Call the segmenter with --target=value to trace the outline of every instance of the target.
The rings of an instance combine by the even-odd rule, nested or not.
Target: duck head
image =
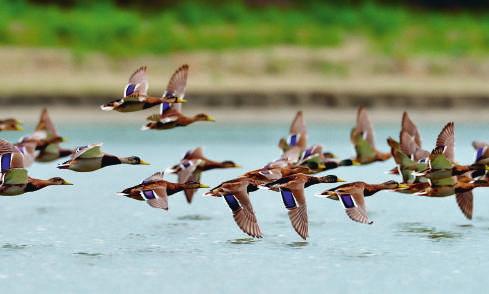
[[[224,161],[221,163],[224,168],[239,168],[242,167],[238,164],[232,161]]]
[[[0,130],[11,131],[19,131],[23,130],[22,123],[19,121],[15,119],[7,119],[3,121],[0,121]]]
[[[194,118],[195,121],[206,121],[215,122],[215,121],[214,117],[213,117],[209,115],[204,113],[201,113],[194,116]]]
[[[120,159],[122,163],[134,165],[150,165],[150,163],[146,162],[139,157],[137,156],[130,156],[132,157],[122,158]]]
[[[67,181],[64,179],[60,177],[54,177],[47,180],[48,181],[50,185],[73,185],[72,183]]]

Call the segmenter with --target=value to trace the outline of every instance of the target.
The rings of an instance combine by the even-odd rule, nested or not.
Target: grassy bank
[[[190,2],[186,2],[162,9],[146,10],[118,7],[109,3],[63,8],[56,6],[39,6],[23,1],[0,0],[0,44],[24,47],[55,47],[68,48],[79,55],[88,52],[102,52],[114,56],[129,56],[145,54],[162,54],[179,51],[190,51],[203,49],[220,50],[234,48],[251,48],[284,45],[319,47],[340,46],[352,38],[360,38],[369,44],[370,50],[386,55],[400,57],[416,55],[476,56],[485,55],[489,52],[489,13],[485,12],[476,15],[462,12],[451,14],[429,11],[414,11],[403,7],[381,6],[377,4],[364,4],[356,6],[346,6],[326,4],[305,4],[301,6],[251,8],[237,1],[221,5],[211,6]]]

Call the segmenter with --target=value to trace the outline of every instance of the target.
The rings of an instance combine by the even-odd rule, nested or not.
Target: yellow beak
[[[16,131],[20,131],[24,130],[22,125],[18,123],[15,125],[15,129]]]
[[[141,160],[140,163],[142,165],[149,165],[151,164],[143,160]]]
[[[398,186],[398,189],[408,189],[409,187],[409,185],[402,183],[401,182]]]
[[[337,178],[337,182],[346,182],[346,180],[339,178]]]
[[[64,180],[63,185],[74,185],[74,184],[68,181]]]
[[[215,122],[216,121],[214,117],[210,116],[208,116],[207,119],[207,121]]]
[[[203,184],[199,184],[199,187],[202,188],[210,188],[210,186]]]
[[[176,100],[176,103],[185,103],[188,101],[182,97],[178,97]]]
[[[242,166],[238,164],[236,164],[235,163],[234,168],[242,168]]]
[[[355,166],[358,166],[362,164],[360,162],[356,160],[352,160],[352,164]]]

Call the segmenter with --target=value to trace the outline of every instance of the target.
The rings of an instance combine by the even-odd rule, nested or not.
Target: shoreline
[[[192,115],[202,112],[210,114],[216,118],[217,123],[289,123],[296,111],[303,110],[307,123],[322,123],[331,122],[338,123],[355,122],[356,108],[340,109],[330,108],[323,106],[314,108],[310,107],[280,107],[273,109],[266,107],[252,107],[230,108],[220,107],[216,108],[210,107],[185,107],[184,114]],[[407,110],[412,117],[418,122],[441,122],[452,121],[464,123],[489,122],[489,117],[485,108],[475,109],[448,110],[438,109],[433,110],[402,108],[370,108],[368,112],[373,122],[389,123],[400,122],[403,111]],[[158,106],[143,111],[128,113],[121,113],[113,111],[107,112],[101,110],[97,107],[81,107],[53,106],[48,108],[51,117],[55,123],[77,123],[81,122],[96,123],[100,122],[107,123],[144,123],[147,116],[159,111]],[[7,106],[0,108],[0,118],[14,117],[28,124],[36,123],[43,107],[39,106]]]

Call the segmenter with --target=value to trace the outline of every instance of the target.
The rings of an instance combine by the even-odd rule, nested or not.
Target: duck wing
[[[146,76],[147,66],[142,66],[136,70],[130,77],[128,83],[124,88],[123,95],[125,101],[129,98],[132,98],[140,96],[147,96],[148,85],[147,74]]]
[[[466,218],[470,220],[472,219],[473,209],[473,192],[471,191],[466,191],[468,192],[458,193],[456,195],[456,200],[459,207],[462,212]]]
[[[103,143],[99,143],[97,144],[93,144],[85,146],[78,147],[75,151],[72,156],[72,161],[73,159],[82,158],[96,158],[101,157],[105,154],[101,151],[101,145],[102,147]]]
[[[198,189],[185,189],[184,192],[186,199],[189,204],[191,203],[194,195],[197,190]],[[197,172],[194,172],[188,180],[188,181],[193,182],[200,183],[202,173],[199,171],[195,171]]]
[[[367,111],[365,107],[360,107],[357,113],[356,132],[361,134],[364,139],[369,143],[372,148],[375,148],[374,135],[373,128],[367,113]]]
[[[348,217],[352,220],[356,222],[364,223],[365,224],[370,224],[374,222],[369,221],[365,205],[364,197],[363,192],[359,189],[352,189],[347,192],[336,192],[340,201],[343,206]]]
[[[183,98],[185,95],[185,90],[187,81],[189,66],[186,64],[184,64],[175,71],[171,77],[164,93],[163,92],[163,97],[174,97]]]
[[[303,185],[302,188],[288,189],[282,189],[280,190],[282,197],[283,202],[288,211],[289,218],[292,225],[295,231],[305,240],[308,236],[308,219],[306,202]]]
[[[28,183],[28,173],[26,169],[22,168],[12,168],[1,174],[1,179],[0,186],[5,184],[12,185],[24,185]]]
[[[403,114],[401,128],[402,126],[402,131],[404,131],[411,136],[418,147],[421,147],[421,138],[417,127],[414,123],[410,118],[407,112],[404,112]]]
[[[445,148],[444,153],[446,157],[449,161],[454,162],[455,152],[455,146],[454,127],[454,123],[452,122],[448,122],[450,123],[447,123],[439,134],[436,141],[436,147],[440,147],[444,146]]]
[[[236,223],[241,230],[245,233],[253,237],[258,238],[262,238],[262,233],[258,225],[256,217],[251,203],[249,199],[248,193],[243,191],[238,191],[226,194],[224,198],[228,205],[231,209],[233,213],[233,217]]]
[[[159,181],[163,181],[164,179],[164,173],[162,172],[157,172],[142,181],[142,184],[147,184]]]
[[[151,207],[166,210],[168,210],[168,197],[167,193],[166,188],[162,187],[160,188],[148,189],[144,189],[140,192],[142,197]]]
[[[12,168],[24,168],[24,158],[23,154],[19,150],[19,149],[12,144],[4,140],[0,139],[0,172],[3,173],[7,171]]]

